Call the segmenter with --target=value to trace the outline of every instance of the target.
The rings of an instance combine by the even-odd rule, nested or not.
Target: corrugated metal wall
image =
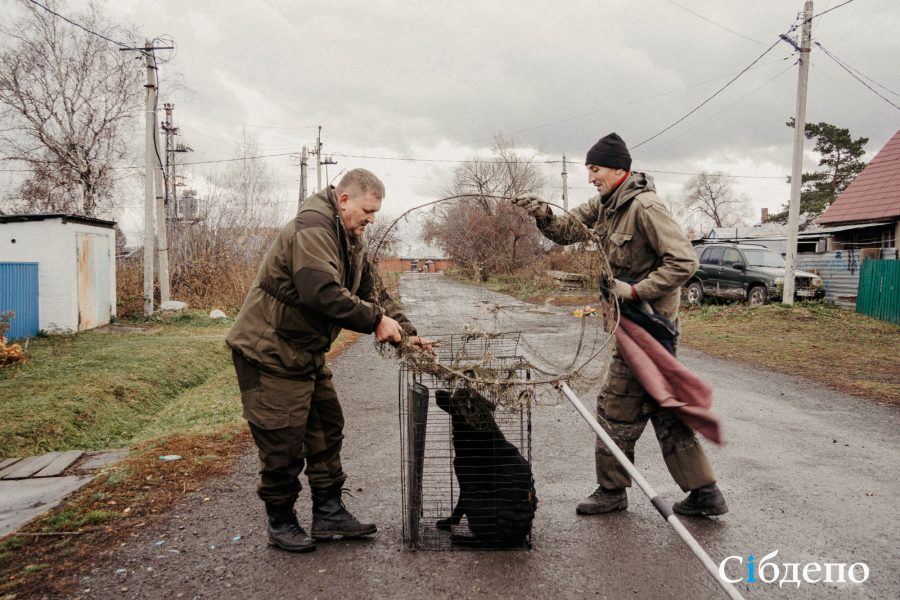
[[[859,313],[883,320],[900,324],[900,260],[865,260],[862,266],[860,278],[859,292],[856,308]]]
[[[863,264],[868,261],[861,258],[859,249],[842,249],[821,253],[801,253],[797,255],[797,269],[812,272],[820,276],[824,281],[826,292],[826,298],[845,308],[855,309],[859,287],[861,269]],[[879,253],[876,249],[876,259],[879,254],[881,259],[896,259],[898,255],[898,248],[881,248]]]
[[[39,294],[38,263],[22,263],[0,262],[0,313],[12,311],[16,314],[10,323],[11,327],[6,336],[9,340],[35,336],[39,331]]]
[[[798,269],[815,273],[823,279],[826,291],[826,298],[845,308],[855,309],[861,263],[858,249],[843,249],[824,253],[806,253],[798,254],[797,259]]]

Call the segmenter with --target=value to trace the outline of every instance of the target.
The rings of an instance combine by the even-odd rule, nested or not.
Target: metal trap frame
[[[472,536],[467,516],[448,529],[438,527],[438,522],[450,516],[459,498],[460,490],[454,467],[453,429],[451,415],[437,406],[435,392],[443,389],[451,394],[461,388],[475,389],[493,407],[491,416],[505,439],[515,447],[530,467],[531,463],[531,425],[532,394],[520,394],[528,384],[515,383],[508,386],[502,398],[488,386],[480,386],[452,374],[467,373],[483,380],[512,379],[518,382],[530,380],[530,369],[518,352],[520,333],[512,332],[496,334],[455,334],[431,337],[442,343],[435,349],[437,362],[448,370],[438,374],[418,372],[408,364],[402,364],[399,374],[399,410],[401,434],[401,477],[403,524],[403,541],[410,550],[458,550],[471,548],[453,543],[453,536]],[[521,549],[531,549],[532,539],[530,530]],[[485,449],[485,461],[494,459]],[[518,398],[513,403],[508,398]]]

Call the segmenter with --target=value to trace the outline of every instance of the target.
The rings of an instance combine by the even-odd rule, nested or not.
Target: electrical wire
[[[127,45],[90,29],[69,18],[62,15],[36,0],[28,0],[33,4],[41,8],[55,16],[88,33],[121,47],[127,47]]]
[[[899,106],[881,94],[857,75],[852,68],[845,64],[831,53],[830,53],[828,49],[818,42],[814,42],[815,45],[822,49],[829,58],[830,58],[843,69],[848,72],[851,76],[883,100],[900,111],[900,106]],[[896,95],[896,93],[883,86],[880,86]],[[876,82],[872,82],[881,85]]]
[[[742,34],[716,22],[689,8],[678,3],[673,0],[669,0],[670,3],[683,10],[719,28],[764,47],[765,43]]]
[[[720,94],[738,79],[774,48],[775,48],[781,40],[780,37],[746,67],[709,97],[676,121],[650,137],[631,147],[632,151],[658,137],[664,133],[670,130],[689,117]]]
[[[816,14],[812,15],[809,19],[810,20],[817,18],[837,9],[847,5],[855,0],[847,0],[841,4],[840,4],[828,9]]]

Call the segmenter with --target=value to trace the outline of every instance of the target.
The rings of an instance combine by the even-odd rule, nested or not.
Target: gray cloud
[[[517,143],[558,159],[563,153],[576,162],[599,136],[615,129],[633,146],[667,126],[704,100],[747,65],[795,22],[802,0],[763,0],[752,2],[701,0],[670,0],[574,2],[519,1],[434,3],[345,1],[332,3],[275,1],[247,3],[230,0],[191,3],[165,0],[152,4],[108,2],[102,6],[112,19],[133,24],[145,35],[172,34],[179,52],[163,71],[163,85],[178,72],[187,88],[171,96],[184,139],[196,149],[193,160],[229,157],[243,125],[257,135],[264,153],[294,150],[313,143],[316,125],[324,125],[326,152],[362,155],[416,156],[459,159],[489,148],[494,135],[502,131]],[[680,125],[634,152],[637,166],[690,173],[703,168],[780,178],[789,173],[792,132],[783,124],[793,113],[797,74],[791,47],[781,43],[726,91]],[[900,25],[900,5],[892,0],[857,0],[813,21],[814,38],[867,76],[896,91],[900,89],[897,36],[885,35]],[[807,120],[831,122],[869,139],[869,159],[900,126],[900,113],[855,81],[820,50],[813,51]],[[339,169],[359,164],[380,172],[405,207],[436,193],[451,165],[339,159]],[[756,204],[778,209],[788,189],[782,180],[740,180],[740,186]],[[272,167],[283,181],[285,199],[296,195],[296,167],[287,159],[271,159]],[[660,174],[660,187],[675,192],[686,177]],[[576,166],[570,179],[584,197],[589,193]],[[816,13],[838,5],[838,0],[817,0]],[[547,169],[558,182],[557,164]]]

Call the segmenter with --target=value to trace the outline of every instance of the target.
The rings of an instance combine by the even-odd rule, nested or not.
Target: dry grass
[[[248,432],[240,428],[229,428],[213,434],[202,436],[175,436],[146,443],[134,448],[130,456],[71,495],[61,506],[34,520],[0,543],[0,598],[48,597],[67,597],[83,572],[94,567],[117,547],[123,544],[162,517],[186,494],[195,491],[205,480],[228,472],[234,461],[251,442]],[[176,454],[183,456],[180,461],[161,461],[159,455]]]
[[[683,306],[681,313],[682,333],[680,343],[708,354],[811,379],[843,392],[877,400],[900,404],[900,326],[864,316],[825,302],[807,302],[790,307],[780,304],[753,307],[739,303],[693,307]],[[489,287],[529,302],[562,306],[597,305],[597,292],[585,290],[567,293],[550,288],[534,272],[551,267],[574,272],[585,272],[585,266],[572,261],[573,257],[564,255],[554,259],[554,263],[538,262],[529,270],[489,281]],[[456,272],[448,275],[465,280],[465,273]]]
[[[129,336],[127,341],[97,334],[83,334],[48,341],[39,367],[32,365],[23,368],[44,368],[39,378],[18,377],[18,386],[54,389],[53,377],[61,378],[61,387],[69,386],[67,374],[73,361],[80,362],[77,374],[83,385],[96,385],[95,394],[106,393],[105,378],[110,369],[131,369],[142,353],[151,355],[163,348],[185,348],[188,356],[176,360],[182,373],[173,379],[169,374],[173,360],[142,360],[149,371],[141,374],[143,397],[164,401],[167,409],[148,423],[143,413],[109,415],[99,410],[90,421],[77,421],[85,431],[72,433],[76,438],[95,439],[96,433],[114,425],[135,430],[131,455],[67,498],[61,505],[0,541],[0,599],[35,597],[71,597],[82,573],[105,560],[114,548],[126,543],[157,520],[165,517],[183,496],[198,489],[209,479],[230,471],[235,460],[252,442],[240,416],[240,402],[236,379],[222,342],[226,324],[208,323],[196,315],[183,317],[170,317],[175,323],[154,323],[161,333]],[[343,332],[332,348],[328,358],[335,357],[357,339],[358,334]],[[46,445],[47,434],[33,435],[32,446],[48,449],[60,449]],[[160,461],[159,455],[180,454],[182,461]],[[111,444],[121,444],[122,437],[110,436]],[[197,361],[197,353],[211,357]],[[103,356],[106,360],[91,360],[93,355]],[[121,343],[129,344],[127,353],[122,350]],[[57,442],[67,447],[68,437]],[[160,344],[160,337],[172,339]],[[32,428],[20,434],[24,439]]]
[[[755,307],[739,304],[719,306],[707,305],[682,309],[682,344],[709,354],[819,381],[836,390],[872,399],[900,403],[900,327],[824,303],[799,303],[792,308],[781,304]]]

